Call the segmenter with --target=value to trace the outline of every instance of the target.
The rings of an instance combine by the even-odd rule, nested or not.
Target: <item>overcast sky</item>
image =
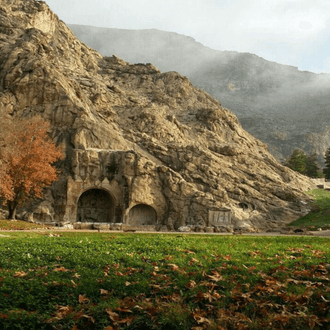
[[[47,4],[65,23],[124,29],[146,29],[155,28],[161,30],[175,32],[193,37],[204,45],[217,50],[233,50],[253,53],[268,60],[296,66],[301,70],[330,73],[330,0],[183,0],[46,0]]]

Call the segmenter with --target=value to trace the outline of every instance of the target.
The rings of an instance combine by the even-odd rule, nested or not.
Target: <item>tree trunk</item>
[[[7,204],[9,213],[8,218],[10,220],[14,220],[16,216],[17,202],[13,201],[8,201]]]

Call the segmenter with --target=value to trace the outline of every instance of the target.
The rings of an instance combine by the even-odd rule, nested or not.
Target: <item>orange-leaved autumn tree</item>
[[[50,185],[53,181],[57,180],[57,170],[51,165],[56,161],[63,158],[63,154],[58,146],[57,148],[47,133],[50,127],[49,123],[45,122],[41,117],[35,117],[28,119],[11,119],[1,116],[0,123],[0,196],[4,204],[7,205],[9,213],[8,219],[14,219],[16,214],[17,207],[29,199],[42,198],[44,188]]]

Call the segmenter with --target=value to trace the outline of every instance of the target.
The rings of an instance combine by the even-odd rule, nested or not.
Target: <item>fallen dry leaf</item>
[[[168,264],[168,266],[172,268],[172,271],[178,270],[179,268],[180,267],[175,264]]]
[[[199,262],[199,260],[195,258],[191,258],[191,259],[188,264],[189,265],[193,265],[195,263]]]
[[[123,319],[118,320],[116,323],[121,324],[125,324],[130,325],[134,319],[136,317],[132,316],[129,316],[131,317],[127,317]]]
[[[211,321],[206,318],[201,316],[194,312],[193,313],[193,317],[198,324],[204,324],[202,323],[209,325],[211,324]]]
[[[212,275],[207,275],[206,277],[215,282],[217,282],[223,280],[223,278],[220,273],[216,271],[212,271]]]
[[[29,275],[27,274],[29,273],[27,273],[23,271],[18,271],[12,276],[16,278],[16,277],[23,278]]]
[[[189,289],[193,288],[197,285],[195,281],[191,280],[191,282],[190,280],[186,286],[186,288],[190,288]]]
[[[95,319],[93,317],[83,314],[85,315],[81,315],[80,318],[85,318],[89,320],[93,323],[95,323]]]
[[[188,254],[195,254],[195,252],[188,250],[183,251]]]
[[[106,310],[107,314],[108,314],[110,319],[114,322],[117,322],[119,319],[119,314],[112,311],[113,310],[107,309]]]
[[[89,300],[86,296],[85,298],[85,295],[79,295],[79,302],[80,304],[84,303],[89,302]]]
[[[78,285],[72,280],[71,281],[73,288],[77,288]]]
[[[65,267],[59,267],[57,268],[56,268],[52,271],[57,272],[66,272],[70,270],[63,268]]]
[[[108,293],[108,290],[100,289],[100,294],[103,295],[108,295],[109,291]]]
[[[116,310],[116,311],[121,312],[130,313],[134,313],[128,308],[122,307],[118,307]]]

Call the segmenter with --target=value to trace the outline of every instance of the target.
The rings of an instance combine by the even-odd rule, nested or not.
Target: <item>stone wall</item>
[[[115,229],[122,228],[122,225],[139,228],[170,230],[175,230],[182,226],[189,225],[200,230],[209,226],[225,226],[231,225],[230,209],[212,208],[214,201],[203,197],[194,187],[186,182],[170,169],[154,163],[131,150],[127,151],[114,151],[97,149],[85,150],[73,150],[72,165],[73,175],[68,178],[67,183],[65,213],[62,224],[74,224],[75,228],[91,229],[95,227],[110,228],[110,224],[119,224]]]

